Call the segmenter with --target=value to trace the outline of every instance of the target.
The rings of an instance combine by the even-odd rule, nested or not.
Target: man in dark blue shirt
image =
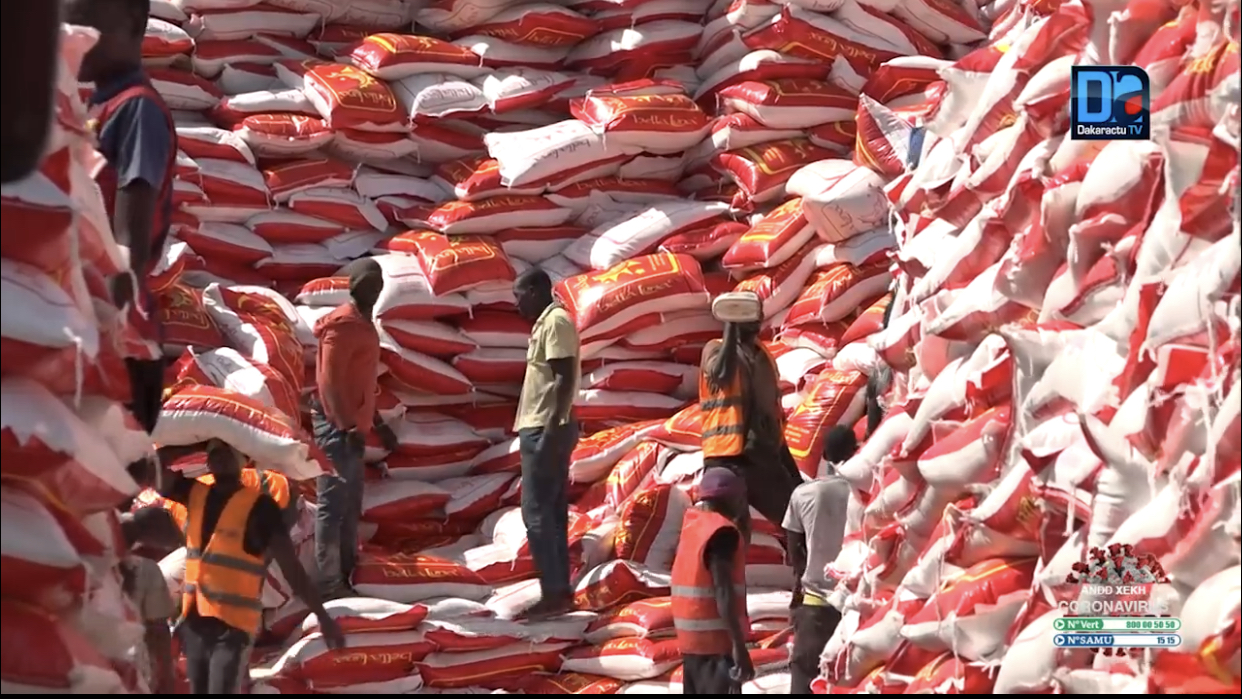
[[[129,251],[130,272],[117,275],[111,284],[115,304],[120,308],[130,308],[130,320],[153,346],[149,360],[128,359],[132,397],[131,410],[148,431],[152,431],[158,418],[163,388],[163,365],[158,345],[161,340],[158,311],[145,283],[162,252],[171,219],[176,142],[175,127],[170,110],[150,84],[142,67],[142,47],[150,0],[71,0],[67,5],[67,21],[99,30],[98,43],[85,55],[78,79],[95,84],[91,105],[100,149],[107,162],[96,177],[110,217],[116,242]]]

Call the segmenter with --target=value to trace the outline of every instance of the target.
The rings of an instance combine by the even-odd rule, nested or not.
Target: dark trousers
[[[841,614],[835,607],[802,605],[793,611],[794,643],[790,658],[790,673],[791,677],[790,694],[812,694],[811,683],[819,675],[820,659],[824,649],[841,619]]]
[[[323,591],[335,591],[347,584],[356,561],[358,542],[358,527],[362,509],[364,470],[364,445],[331,423],[318,405],[312,405],[312,415],[314,439],[334,466],[337,474],[320,476],[317,480],[316,545],[316,562],[319,572],[319,584]]]
[[[765,451],[761,454],[756,450],[749,450],[744,454],[733,457],[710,457],[705,460],[704,467],[723,467],[731,469],[745,480],[749,505],[778,527],[782,527],[785,514],[794,489],[802,483],[796,464],[786,445]]]
[[[142,360],[127,358],[125,362],[128,371],[131,394],[131,402],[127,407],[148,434],[153,433],[162,409],[164,372],[165,364],[163,359],[151,360]]]
[[[186,658],[186,670],[191,694],[240,694],[248,677],[250,653],[254,643],[251,636],[216,619],[193,616],[184,620],[177,630],[182,650]]]
[[[542,592],[545,599],[572,593],[570,577],[568,543],[568,497],[567,493],[570,460],[579,436],[579,426],[575,423],[548,434],[541,428],[528,428],[519,430],[521,469],[521,509],[532,560],[539,573]]]
[[[741,694],[741,684],[731,676],[734,665],[731,655],[694,655],[688,654],[683,656],[683,694]]]

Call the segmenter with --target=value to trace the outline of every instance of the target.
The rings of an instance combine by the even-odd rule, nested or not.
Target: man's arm
[[[575,398],[574,374],[576,370],[575,364],[578,360],[579,346],[577,332],[571,320],[564,316],[557,316],[549,328],[543,349],[553,376],[554,415],[552,427],[562,425],[571,413]]]
[[[155,461],[154,488],[164,498],[183,504],[187,503],[190,488],[195,481],[170,467],[172,463],[186,456],[206,451],[206,442],[192,445],[178,446],[167,446],[158,448]]]
[[[786,530],[788,547],[794,573],[793,598],[790,605],[794,607],[800,606],[802,593],[801,582],[805,574],[808,556],[807,541],[804,533]]]
[[[157,207],[162,205],[159,195],[163,184],[174,145],[174,135],[161,108],[150,100],[142,97],[126,101],[108,121],[100,135],[101,148],[117,174],[117,191],[113,222],[113,231],[118,243],[129,248],[130,269],[137,275],[145,275],[152,254],[153,224]]]
[[[301,496],[299,492],[290,481],[289,492],[289,502],[287,506],[282,509],[282,521],[284,522],[286,529],[291,529],[297,522],[299,517]]]
[[[279,508],[271,497],[261,498],[255,509],[262,507],[270,513],[261,517],[260,522],[269,528],[268,548],[273,560],[277,563],[295,595],[300,599],[309,611],[317,617],[324,640],[329,648],[336,649],[343,647],[344,639],[340,629],[333,618],[327,614],[317,589],[300,561],[288,530],[279,525],[273,526],[270,518],[274,517],[279,523]]]
[[[716,533],[708,544],[705,558],[712,578],[718,611],[727,626],[728,634],[735,650],[740,649],[745,653],[745,633],[741,626],[741,620],[735,611],[738,607],[737,596],[733,581],[734,555],[741,541],[736,531],[726,529]]]
[[[800,605],[802,593],[801,584],[806,568],[808,553],[804,526],[796,498],[798,492],[796,488],[788,504],[782,526],[786,532],[787,546],[794,572],[793,598],[791,602],[791,608]]]

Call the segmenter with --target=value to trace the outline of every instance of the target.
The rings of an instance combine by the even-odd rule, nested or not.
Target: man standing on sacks
[[[355,564],[358,545],[358,526],[362,512],[365,441],[367,432],[373,429],[385,448],[391,451],[397,448],[397,439],[391,428],[382,423],[376,411],[377,380],[380,357],[379,336],[372,319],[374,307],[383,289],[382,269],[374,259],[362,258],[347,265],[338,275],[349,277],[350,301],[338,307],[317,322],[314,329],[318,344],[316,370],[317,393],[311,400],[314,439],[333,464],[336,474],[319,476],[317,483],[316,557],[321,595],[328,599],[350,596],[349,579]]]
[[[535,620],[549,618],[571,611],[573,607],[573,590],[570,578],[568,542],[568,485],[570,460],[579,436],[579,427],[573,415],[573,407],[580,381],[580,350],[579,339],[573,318],[554,298],[552,281],[544,271],[534,267],[518,277],[513,286],[519,313],[533,324],[528,346],[526,366],[514,427],[519,436],[521,465],[521,508],[532,558],[540,578],[542,598],[528,611],[528,618]]]

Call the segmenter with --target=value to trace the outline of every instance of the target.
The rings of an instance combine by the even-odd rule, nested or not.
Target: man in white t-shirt
[[[128,551],[119,563],[124,590],[134,604],[144,626],[144,639],[134,649],[135,665],[153,694],[174,694],[174,678],[170,622],[180,611],[169,591],[169,587],[158,564],[152,560]],[[164,548],[178,543],[179,533],[170,515],[163,507],[150,506],[121,516],[121,528],[124,539],[131,548],[139,544],[153,545]]]
[[[826,567],[836,559],[840,551],[845,528],[850,490],[848,482],[836,473],[835,466],[847,460],[857,451],[857,441],[852,429],[839,425],[831,429],[825,440],[824,457],[828,464],[826,476],[803,484],[794,490],[783,522],[796,577],[792,603],[794,643],[790,661],[791,683],[790,694],[811,694],[811,682],[819,673],[819,658],[841,619],[841,613],[827,602],[836,582],[826,573]]]

